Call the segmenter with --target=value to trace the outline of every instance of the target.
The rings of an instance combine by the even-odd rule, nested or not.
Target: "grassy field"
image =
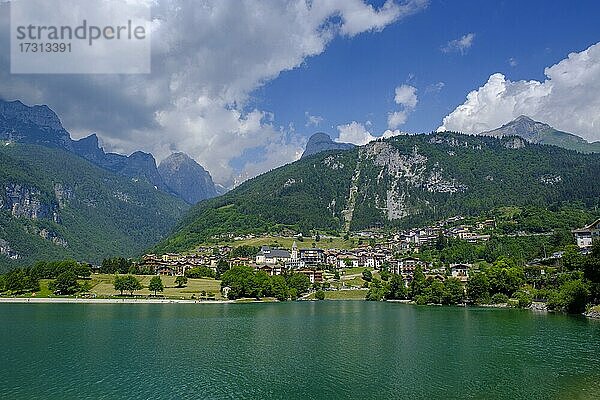
[[[162,293],[163,297],[181,299],[190,299],[193,293],[197,299],[201,292],[212,293],[216,299],[220,299],[220,281],[212,279],[188,279],[188,283],[185,287],[177,288],[174,282],[176,277],[168,276],[161,276],[165,290]],[[92,275],[90,284],[91,288],[90,292],[95,294],[99,297],[108,297],[120,294],[114,288],[113,284],[114,276],[107,274],[99,274],[97,275]],[[147,288],[152,277],[147,275],[137,275],[144,289],[135,292],[135,295],[147,296],[153,294]]]
[[[318,247],[326,249],[330,248],[345,249],[350,249],[356,247],[359,239],[353,238],[346,240],[338,237],[334,238],[322,238],[319,242],[315,242],[313,238],[304,238],[304,241],[300,242],[297,238],[289,237],[279,237],[268,236],[264,237],[260,237],[235,241],[224,242],[223,244],[235,247],[243,245],[258,246],[266,245],[282,247],[287,249],[291,248],[294,241],[296,241],[298,248],[311,248],[313,241]]]

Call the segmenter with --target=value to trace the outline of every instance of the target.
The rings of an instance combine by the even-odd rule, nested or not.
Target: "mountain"
[[[19,101],[8,102],[0,100],[0,140],[6,140],[29,144],[35,144],[53,148],[59,148],[76,154],[105,169],[130,178],[145,180],[161,190],[167,190],[167,187],[158,172],[154,158],[150,153],[136,152],[130,156],[126,156],[112,153],[106,153],[98,144],[98,139],[95,134],[77,141],[72,140],[68,131],[66,131],[56,113],[44,105],[28,106]]]
[[[341,143],[335,142],[325,133],[319,132],[314,134],[310,137],[305,149],[305,150],[300,158],[304,158],[324,151],[335,150],[349,150],[355,147],[355,145],[350,143]]]
[[[532,143],[552,145],[578,151],[584,153],[596,153],[600,152],[600,142],[588,142],[582,138],[573,134],[557,130],[547,124],[535,121],[527,116],[521,115],[514,120],[494,130],[483,132],[479,135],[483,135],[496,137],[519,136]]]
[[[61,259],[69,257],[98,264],[104,257],[123,256],[137,256],[146,248],[165,236],[189,207],[184,201],[161,191],[145,181],[135,181],[101,168],[61,148],[51,148],[35,145],[10,142],[0,144],[0,251],[0,270],[19,265],[28,265],[37,260]]]
[[[204,168],[186,154],[180,152],[174,153],[160,163],[158,170],[168,187],[178,196],[190,204],[195,204],[201,200],[217,196],[218,194],[211,176]]]
[[[65,130],[59,118],[51,109],[44,105],[28,106],[19,101],[8,102],[0,100],[0,140],[39,145],[52,148],[59,148],[73,153],[90,161],[100,167],[126,177],[147,182],[163,191],[177,195],[181,195],[183,199],[193,204],[199,200],[216,195],[214,184],[207,171],[188,157],[185,166],[176,170],[180,171],[180,176],[175,176],[171,170],[166,178],[162,176],[157,167],[153,154],[137,151],[128,156],[112,153],[106,153],[99,145],[98,137],[94,134],[79,140],[72,140],[68,131]],[[184,184],[195,184],[194,188],[187,190],[180,188],[171,188],[164,180],[169,179],[173,185]]]
[[[312,229],[335,232],[375,227],[412,227],[455,215],[478,215],[500,206],[511,205],[536,205],[545,206],[567,202],[580,202],[590,207],[598,207],[600,197],[600,154],[584,154],[555,147],[531,144],[519,137],[497,138],[444,132],[424,135],[405,135],[372,142],[364,146],[345,151],[320,153],[284,166],[247,181],[220,197],[202,202],[193,207],[181,221],[173,234],[153,249],[158,252],[190,250],[200,243],[244,233],[278,232],[288,227],[304,233]]]

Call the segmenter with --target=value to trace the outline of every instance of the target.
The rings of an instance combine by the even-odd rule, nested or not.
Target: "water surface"
[[[116,398],[139,399],[171,398],[176,399],[562,399],[600,399],[600,322],[572,316],[533,313],[528,311],[445,307],[421,307],[402,304],[349,301],[345,302],[300,302],[262,304],[0,304],[0,399],[112,399]]]

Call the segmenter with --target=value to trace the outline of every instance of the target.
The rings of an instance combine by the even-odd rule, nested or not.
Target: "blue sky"
[[[387,27],[381,32],[364,33],[354,38],[337,37],[323,54],[307,59],[304,65],[294,70],[285,72],[262,88],[253,93],[253,105],[273,111],[277,122],[283,125],[292,122],[299,132],[308,135],[321,129],[333,137],[337,136],[337,126],[355,120],[363,123],[369,120],[373,122],[372,133],[378,137],[387,128],[387,112],[394,110],[394,88],[404,83],[418,88],[419,103],[401,129],[408,132],[428,132],[436,129],[444,117],[465,100],[466,93],[483,85],[492,73],[501,72],[512,80],[544,80],[544,67],[554,65],[572,52],[579,52],[600,40],[598,21],[600,2],[590,1],[567,2],[563,1],[432,1],[424,11]],[[443,53],[440,49],[449,42],[469,33],[475,33],[472,46],[462,54],[458,52]],[[325,121],[317,128],[306,125],[305,112],[323,117]],[[433,90],[440,81],[444,83],[440,91]]]
[[[143,75],[76,75],[62,74],[10,75],[8,52],[0,52],[0,97],[9,100],[19,99],[28,104],[46,104],[55,111],[75,139],[96,133],[106,150],[128,154],[140,149],[152,153],[158,161],[177,151],[184,151],[210,171],[216,182],[229,186],[299,158],[310,134],[322,130],[338,140],[364,144],[376,137],[447,129],[473,134],[497,127],[523,114],[589,140],[600,140],[600,30],[597,26],[600,1],[513,1],[365,0],[207,0],[203,3],[183,0],[153,0],[152,5],[152,73]],[[9,4],[0,1],[0,31],[9,32]],[[8,34],[0,36],[0,48],[8,49]],[[308,115],[320,123],[307,126]]]

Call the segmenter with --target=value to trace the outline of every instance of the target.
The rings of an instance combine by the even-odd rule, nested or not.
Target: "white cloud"
[[[457,39],[449,41],[446,45],[441,48],[441,51],[445,53],[458,52],[463,56],[473,44],[475,37],[475,33],[468,33]]]
[[[307,121],[305,126],[307,127],[312,126],[316,127],[320,125],[323,122],[324,118],[320,116],[315,115],[311,115],[307,110],[305,114]]]
[[[417,104],[418,101],[416,93],[417,89],[415,87],[408,85],[404,84],[395,88],[395,95],[394,100],[396,104],[404,106],[408,108],[414,108]]]
[[[407,121],[408,115],[407,111],[401,110],[403,111],[399,111],[393,112],[388,113],[388,117],[387,121],[388,123],[388,127],[391,129],[395,129],[400,126],[404,124]]]
[[[157,0],[153,2],[152,53],[152,73],[147,75],[9,75],[7,51],[0,53],[0,95],[6,99],[20,99],[29,104],[46,103],[60,115],[66,127],[78,138],[96,131],[108,150],[128,153],[139,149],[152,152],[159,160],[173,151],[185,151],[208,169],[219,183],[231,182],[238,173],[250,176],[286,161],[292,161],[301,150],[301,141],[289,135],[284,135],[269,112],[248,107],[252,92],[285,71],[299,67],[307,58],[322,54],[331,40],[339,36],[352,37],[363,32],[380,31],[386,26],[424,8],[428,3],[423,0],[411,0],[401,3],[389,0],[378,9],[361,0],[292,0],[271,2],[227,0],[202,2]],[[230,164],[248,150],[265,147],[261,161],[249,160],[240,170]],[[9,29],[8,4],[0,3],[0,29]],[[281,157],[272,157],[268,145],[277,142]],[[9,48],[7,34],[0,37],[0,48]]]
[[[384,132],[382,136],[384,138],[390,138],[396,136],[403,135],[407,135],[408,133],[398,130],[389,130],[389,129],[385,131]]]
[[[425,90],[426,93],[438,93],[445,87],[445,83],[440,81],[441,82],[436,82],[438,83],[428,85]]]
[[[400,105],[402,109],[398,111],[388,113],[388,127],[393,130],[404,124],[407,120],[409,115],[414,109],[418,103],[417,90],[416,88],[410,85],[404,84],[395,88],[395,95],[394,100],[396,104]]]
[[[508,62],[511,67],[516,67],[518,65],[518,61],[514,58],[513,57],[509,58]]]
[[[370,131],[364,126],[367,125],[353,120],[351,123],[337,126],[339,137],[335,139],[336,142],[347,143],[352,143],[361,146],[380,138],[390,138],[396,136],[408,134],[397,129],[393,130],[388,129],[379,137],[372,135]]]
[[[534,80],[528,81],[510,81],[502,74],[498,73],[491,75],[486,83],[480,88],[469,93],[465,102],[443,119],[443,124],[437,130],[454,130],[472,134],[496,128],[520,115],[526,115],[532,118],[549,124],[561,130],[577,134],[591,141],[600,140],[600,42],[579,53],[570,53],[567,58],[552,66],[545,69],[546,79],[542,82]]]
[[[358,145],[364,145],[377,138],[370,133],[363,124],[355,121],[350,122],[352,123],[337,126],[339,137],[334,141],[345,143],[352,143]]]

